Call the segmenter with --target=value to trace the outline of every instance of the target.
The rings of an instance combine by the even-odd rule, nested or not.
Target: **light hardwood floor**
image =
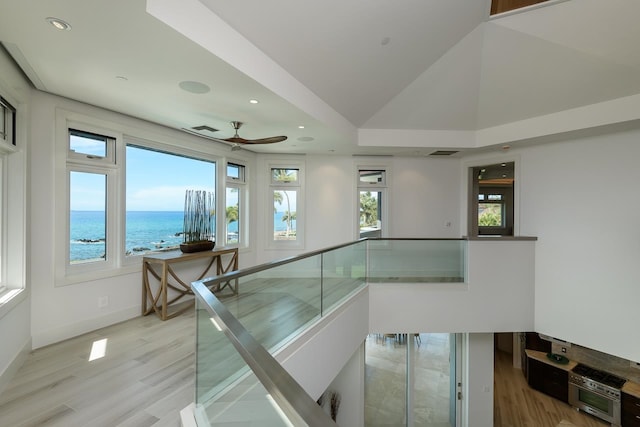
[[[140,317],[37,350],[31,353],[12,381],[0,396],[0,426],[7,427],[50,426],[79,427],[89,426],[94,427],[135,426],[180,427],[179,411],[194,400],[195,311],[190,310],[180,316],[164,322],[154,316]],[[92,361],[88,361],[93,342],[107,338],[106,356]]]
[[[579,427],[601,427],[610,425],[586,414],[575,410],[565,403],[552,398],[529,387],[521,370],[513,367],[511,354],[498,351],[495,358],[494,393],[494,426],[499,427],[555,427],[562,421],[568,421]]]
[[[0,427],[58,426],[71,427],[87,426],[96,427],[134,426],[179,427],[179,411],[194,400],[194,385],[195,312],[190,310],[176,318],[163,322],[154,316],[140,317],[34,351],[0,396]],[[511,367],[509,354],[496,353],[494,426],[505,427],[555,427],[562,420],[567,420],[580,427],[601,427],[606,424],[572,409],[567,405],[528,388],[520,370]],[[88,360],[93,342],[107,339],[106,355],[93,361]],[[420,347],[434,351],[437,340],[431,340],[431,347]]]

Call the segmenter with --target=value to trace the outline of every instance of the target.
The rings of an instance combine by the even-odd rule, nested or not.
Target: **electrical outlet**
[[[98,298],[98,308],[104,308],[108,306],[108,296],[102,296]]]
[[[566,353],[567,352],[567,348],[566,347],[562,347],[561,350],[562,353]]]

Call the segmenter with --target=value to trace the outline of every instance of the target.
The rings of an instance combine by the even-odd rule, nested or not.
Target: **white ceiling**
[[[640,28],[635,21],[640,14],[639,0],[580,0],[558,1],[517,13],[489,19],[490,0],[327,0],[323,1],[203,0],[101,0],[0,0],[0,40],[38,89],[127,114],[178,129],[206,125],[219,129],[215,137],[232,136],[231,120],[246,122],[239,134],[247,139],[287,134],[287,142],[251,148],[261,152],[417,155],[452,146],[446,142],[419,142],[390,138],[383,146],[369,147],[358,141],[358,130],[478,131],[640,93]],[[188,93],[177,85],[183,81],[198,81],[212,88],[205,94]],[[71,23],[71,31],[58,31],[44,20],[51,15]],[[249,104],[249,99],[259,99],[258,105]]]

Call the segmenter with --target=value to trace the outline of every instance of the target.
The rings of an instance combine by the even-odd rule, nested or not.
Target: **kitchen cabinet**
[[[640,399],[623,392],[621,397],[622,419],[622,427],[640,427]]]
[[[527,378],[529,386],[539,391],[564,402],[568,404],[568,371],[537,360],[530,357],[527,360]]]
[[[552,352],[552,346],[551,342],[540,338],[539,334],[535,332],[524,332],[519,334],[521,354],[521,368],[525,377],[528,378],[527,367],[526,354],[526,350],[534,350],[546,353]]]

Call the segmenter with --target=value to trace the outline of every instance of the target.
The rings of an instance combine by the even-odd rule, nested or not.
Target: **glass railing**
[[[305,426],[318,427],[336,425],[331,419],[274,358],[265,348],[260,345],[240,323],[210,291],[203,283],[197,282],[192,285],[196,298],[197,327],[196,376],[196,403],[193,416],[197,426],[259,425],[264,426]]]
[[[368,244],[368,261],[367,282],[379,282],[426,283],[461,282],[465,282],[467,240],[459,239],[369,239]]]
[[[370,282],[464,282],[466,244],[463,240],[373,239],[363,240],[194,282],[192,287],[197,297],[196,412],[199,427],[220,425],[241,420],[258,425],[279,425],[281,417],[304,417],[312,413],[318,417],[327,416],[274,359],[272,355],[304,330],[337,307]],[[314,424],[295,418],[293,425],[325,425],[326,419]],[[297,390],[288,398],[283,398],[281,387]],[[272,382],[283,375],[289,379],[281,383]],[[304,404],[296,404],[299,393]]]

